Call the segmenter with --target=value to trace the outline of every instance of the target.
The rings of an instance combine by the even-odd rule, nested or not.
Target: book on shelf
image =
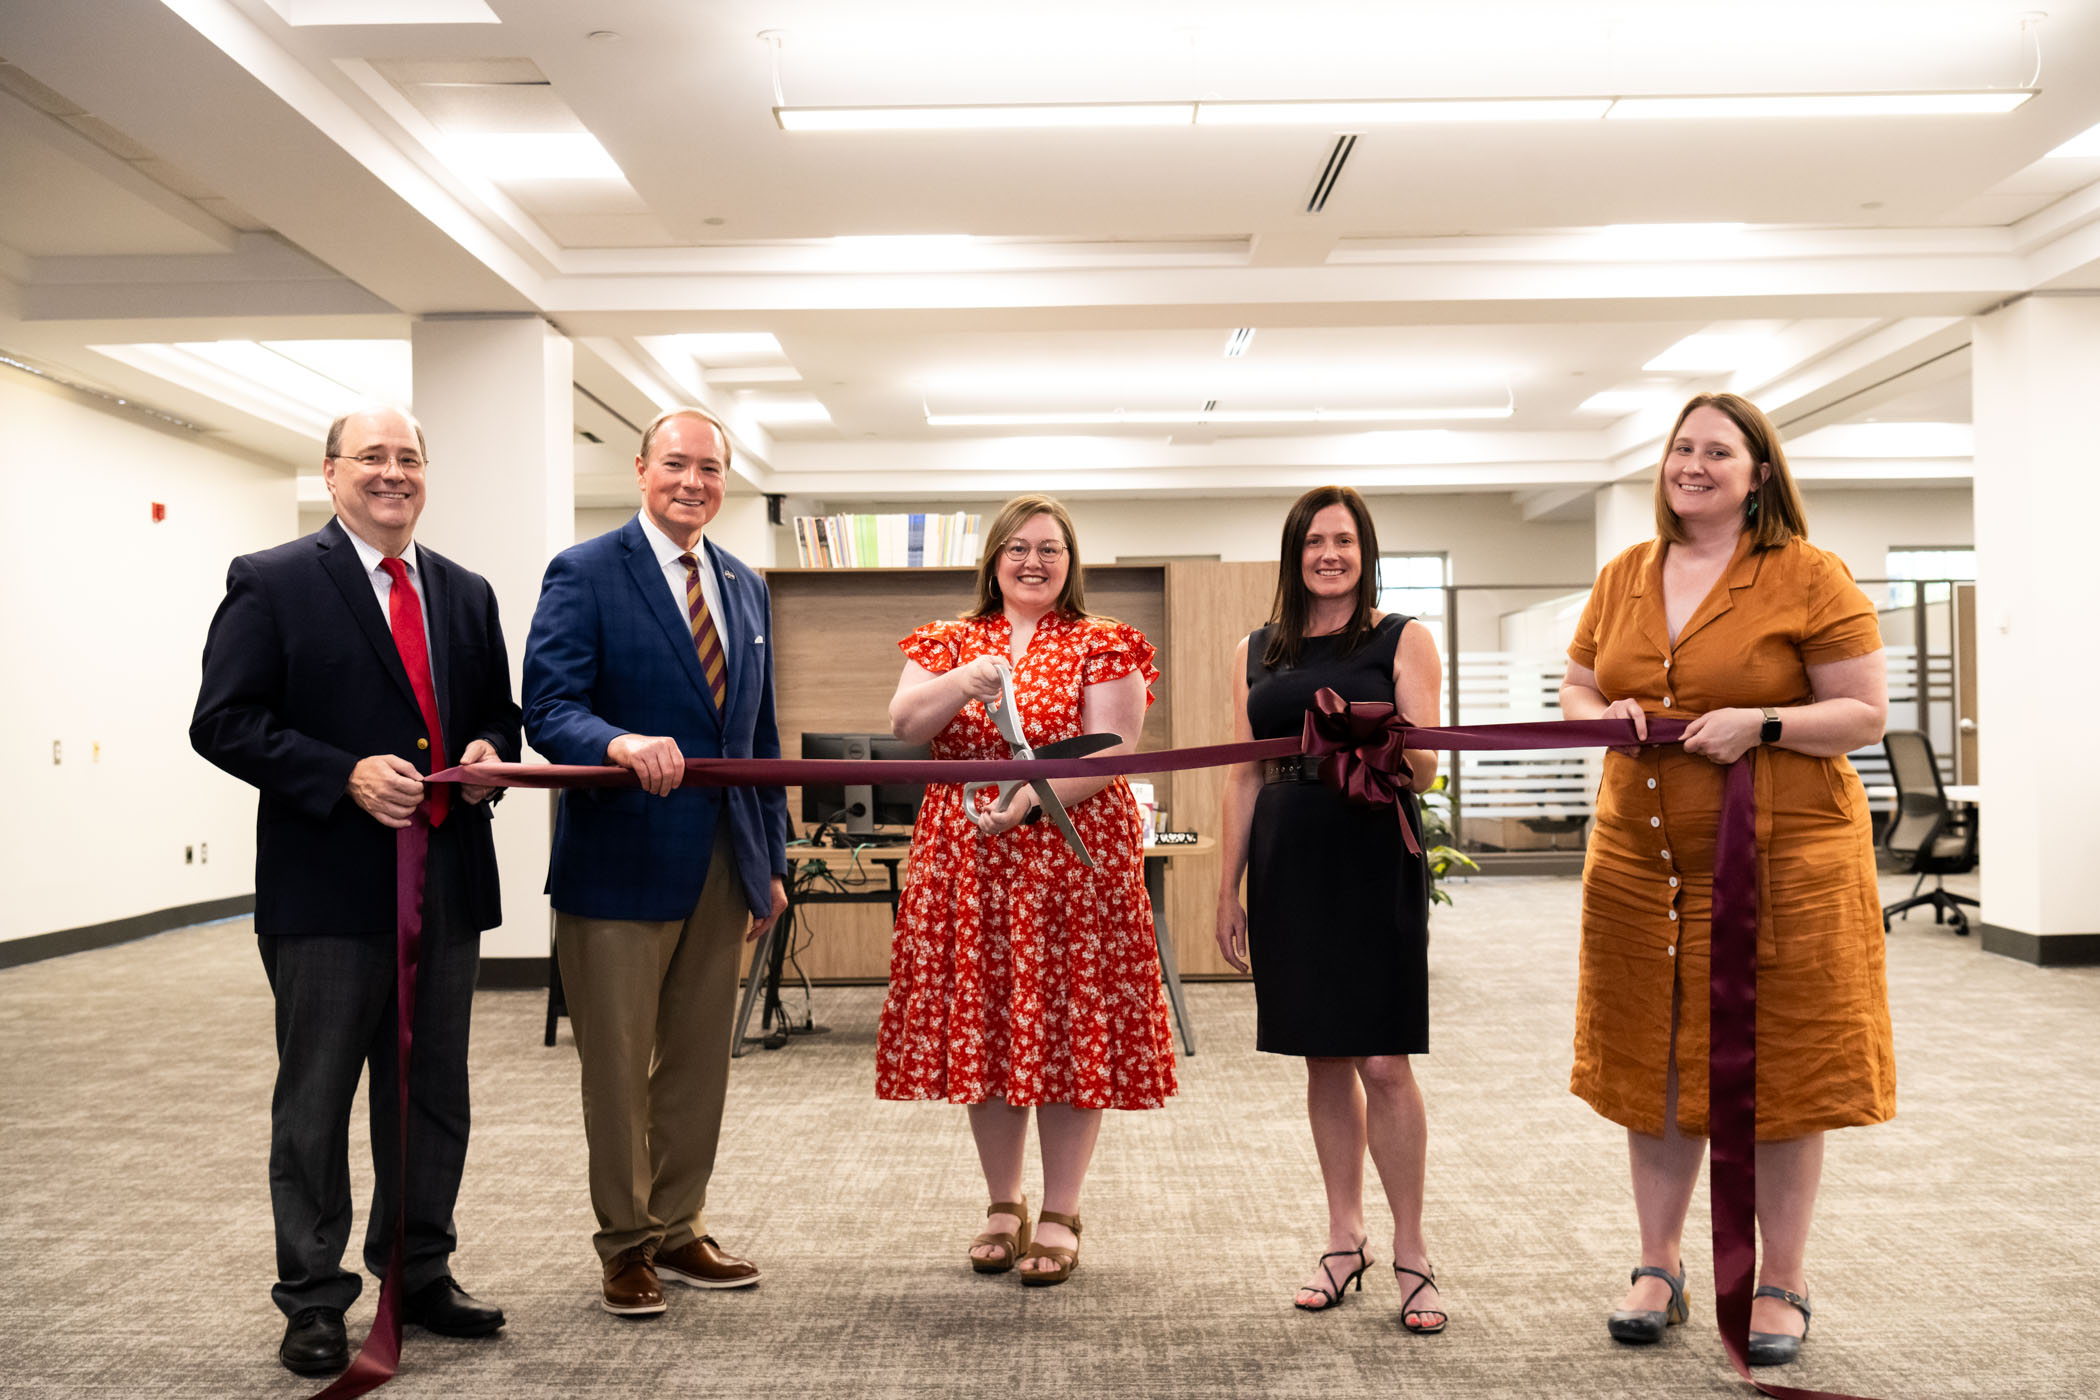
[[[937,513],[869,513],[795,517],[793,522],[798,564],[805,568],[845,568],[961,566],[975,565],[981,521],[979,513],[959,512]]]

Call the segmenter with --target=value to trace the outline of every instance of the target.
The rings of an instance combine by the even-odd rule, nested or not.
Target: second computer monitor
[[[812,824],[839,824],[850,835],[874,835],[879,827],[910,827],[924,794],[924,784],[877,783],[873,784],[805,784],[802,789],[802,820]],[[901,760],[930,758],[927,745],[908,743],[886,734],[803,733],[801,739],[803,759]]]

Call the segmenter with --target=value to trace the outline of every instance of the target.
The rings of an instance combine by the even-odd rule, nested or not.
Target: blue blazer
[[[780,757],[774,706],[768,589],[757,572],[710,542],[703,542],[707,566],[715,571],[725,615],[715,618],[726,658],[727,704],[718,711],[704,679],[686,616],[673,605],[671,590],[637,519],[564,551],[548,565],[524,658],[524,724],[528,742],[555,764],[604,764],[608,743],[623,733],[673,737],[687,757]],[[719,823],[729,822],[746,905],[761,916],[771,910],[770,880],[786,873],[787,806],[784,787],[720,789],[682,788],[661,799],[636,788],[566,790],[560,796],[547,888],[555,910],[584,917],[649,921],[683,919],[691,912],[705,883]]]

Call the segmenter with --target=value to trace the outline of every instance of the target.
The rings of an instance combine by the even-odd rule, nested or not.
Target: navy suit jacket
[[[341,523],[334,520],[312,535],[234,560],[205,645],[202,683],[190,731],[193,748],[210,762],[259,789],[255,927],[258,934],[391,933],[396,924],[395,834],[355,804],[345,792],[351,771],[364,756],[392,752],[429,773],[431,752],[417,748],[427,729],[371,581]],[[506,762],[519,755],[519,722],[494,595],[487,581],[418,543],[417,552],[443,740],[454,760],[477,738],[489,741]],[[460,907],[478,931],[501,923],[500,893],[488,805],[453,802],[445,826],[459,828],[468,876]]]
[[[674,605],[671,589],[637,518],[620,528],[565,550],[548,566],[528,640],[524,666],[524,720],[528,742],[555,764],[605,764],[609,742],[624,733],[673,737],[686,757],[780,757],[774,707],[769,592],[758,572],[706,541],[706,566],[714,570],[724,608],[715,621],[726,659],[727,704],[719,711],[706,684],[686,615]],[[722,789],[682,788],[663,798],[632,788],[566,790],[560,798],[547,888],[555,910],[584,917],[648,921],[684,919],[697,904],[722,820],[729,822],[745,903],[757,914],[771,913],[771,877],[786,874],[787,811],[784,787]]]

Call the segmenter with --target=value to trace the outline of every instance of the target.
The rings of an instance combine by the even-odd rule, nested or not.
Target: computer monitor
[[[805,784],[802,789],[802,819],[807,823],[841,823],[849,835],[873,835],[878,826],[910,827],[924,795],[924,784]],[[925,744],[910,744],[886,734],[804,733],[801,737],[801,756],[806,759],[901,760],[930,758],[930,749]]]

